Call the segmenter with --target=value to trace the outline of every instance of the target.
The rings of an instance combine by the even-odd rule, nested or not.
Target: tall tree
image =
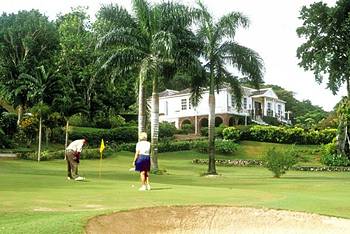
[[[158,141],[159,119],[159,97],[158,92],[159,80],[164,77],[163,70],[168,64],[172,64],[176,55],[174,47],[180,43],[175,33],[185,29],[190,26],[192,18],[188,11],[187,7],[173,3],[165,3],[153,6],[143,0],[133,0],[133,16],[129,14],[126,10],[118,6],[109,5],[101,8],[99,15],[100,19],[105,19],[105,23],[101,23],[104,27],[112,29],[101,37],[96,48],[108,48],[111,50],[105,52],[104,58],[101,59],[105,61],[103,68],[117,67],[118,72],[137,71],[138,75],[138,84],[139,90],[138,94],[139,110],[139,132],[145,131],[145,95],[144,82],[148,81],[152,81],[151,122],[152,160],[152,164],[153,170],[158,171]]]
[[[47,67],[51,66],[51,60],[52,56],[56,51],[58,47],[58,42],[57,31],[54,24],[48,20],[48,18],[35,9],[30,11],[19,11],[18,13],[2,14],[0,18],[0,83],[2,83],[3,91],[5,90],[8,94],[11,104],[18,109],[18,124],[21,117],[22,112],[28,101],[27,98],[26,90],[18,91],[19,82],[20,82],[19,76],[21,73],[32,74],[36,67],[43,65]]]
[[[51,74],[45,70],[44,66],[40,66],[37,71],[35,76],[30,75],[25,73],[20,74],[19,78],[21,82],[19,87],[17,88],[18,92],[26,91],[28,98],[35,106],[31,109],[39,116],[39,132],[38,155],[38,161],[40,161],[41,146],[42,132],[42,121],[43,115],[48,113],[49,109],[48,105],[51,105],[56,96],[61,93],[62,84],[60,80],[53,74]]]
[[[346,0],[339,0],[334,7],[330,7],[326,4],[321,2],[315,3],[308,7],[304,6],[300,13],[300,19],[304,21],[302,26],[297,29],[298,36],[306,39],[306,42],[301,45],[297,50],[297,56],[302,61],[298,64],[306,70],[313,71],[317,82],[322,83],[324,76],[328,76],[327,86],[335,95],[341,86],[345,83],[347,90],[347,96],[350,97],[350,50],[348,49],[350,46],[350,19],[349,15],[350,9],[350,2]]]
[[[60,71],[61,78],[75,91],[71,91],[79,96],[86,106],[91,119],[94,114],[93,112],[100,107],[99,103],[94,102],[94,98],[96,97],[96,87],[100,81],[97,76],[97,66],[96,62],[97,55],[95,50],[96,38],[92,31],[92,27],[89,16],[86,12],[87,8],[80,7],[76,8],[73,8],[71,12],[59,16],[56,22],[59,34],[60,46],[60,52],[57,54],[56,59],[57,65]]]
[[[350,158],[350,127],[350,120],[347,115],[343,116],[344,112],[347,108],[350,98],[350,19],[349,15],[350,11],[350,2],[347,0],[338,0],[333,8],[324,3],[320,2],[312,4],[308,7],[304,6],[300,13],[300,19],[303,20],[303,25],[297,29],[297,34],[301,37],[306,38],[306,42],[301,45],[297,50],[297,55],[300,60],[299,65],[305,69],[313,71],[317,82],[322,83],[325,75],[328,79],[327,86],[335,95],[341,86],[345,83],[347,92],[347,99],[343,100],[344,105],[339,106],[345,110],[338,110],[340,122],[338,129],[339,134],[337,139],[346,139],[342,142],[338,140],[339,151],[345,153]]]
[[[215,22],[205,6],[199,0],[198,5],[200,9],[199,18],[199,28],[197,34],[204,46],[202,54],[205,59],[205,68],[207,68],[209,88],[209,127],[208,131],[209,143],[209,159],[208,174],[216,174],[215,159],[215,90],[219,90],[221,84],[225,82],[230,84],[235,94],[238,106],[241,107],[241,92],[239,79],[228,72],[225,65],[228,64],[235,68],[252,83],[257,86],[262,82],[263,76],[263,64],[262,60],[256,52],[235,42],[234,39],[237,29],[240,27],[246,28],[249,24],[248,18],[237,12],[232,12],[225,15]]]
[[[80,113],[86,113],[87,111],[86,107],[84,104],[84,100],[75,93],[74,90],[70,89],[67,87],[64,88],[65,92],[62,95],[54,99],[53,104],[53,108],[59,112],[64,118],[66,122],[65,131],[65,149],[66,149],[68,145],[69,129],[69,118],[75,114]],[[66,158],[66,153],[65,156]]]

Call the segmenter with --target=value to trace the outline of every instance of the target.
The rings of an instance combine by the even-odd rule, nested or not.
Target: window
[[[236,100],[234,96],[235,95],[231,95],[231,106],[234,107],[236,106]]]
[[[192,107],[190,99],[189,98],[188,103],[189,109],[192,109]]]
[[[271,103],[269,101],[267,104],[267,110],[271,110]]]
[[[281,116],[282,112],[282,109],[280,103],[279,105],[278,103],[277,108],[278,112],[277,110],[278,116]]]
[[[247,98],[243,98],[243,108],[246,109],[247,109]]]
[[[267,104],[267,116],[273,116],[273,110],[271,109],[272,105],[269,101]]]
[[[181,110],[187,110],[187,99],[181,99]]]

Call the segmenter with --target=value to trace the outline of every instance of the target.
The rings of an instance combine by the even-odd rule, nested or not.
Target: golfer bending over
[[[143,132],[141,132],[139,137],[140,141],[137,143],[136,147],[136,151],[133,163],[135,167],[135,170],[140,172],[141,186],[139,190],[141,191],[150,190],[149,178],[150,164],[150,148],[151,144],[147,140],[147,133]]]
[[[78,165],[80,161],[80,154],[82,151],[83,146],[87,144],[87,140],[85,139],[79,139],[81,140],[76,140],[69,144],[69,145],[66,149],[67,170],[68,174],[68,180],[73,179],[77,181],[81,181],[85,179],[85,178],[78,175]]]

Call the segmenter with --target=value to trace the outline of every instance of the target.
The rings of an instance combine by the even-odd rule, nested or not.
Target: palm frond
[[[126,27],[135,28],[136,24],[134,20],[127,10],[117,5],[113,4],[109,4],[105,5],[102,5],[102,6],[97,13],[96,18],[99,20],[103,20],[112,23],[114,28],[122,27]]]
[[[190,99],[192,104],[194,107],[198,106],[199,103],[202,97],[203,92],[207,86],[207,79],[208,79],[207,75],[205,71],[201,66],[197,66],[197,70],[192,76],[190,89],[191,95]]]
[[[174,45],[176,38],[172,33],[164,31],[158,31],[152,38],[151,51],[155,54],[159,55],[161,57],[167,58],[171,58],[173,54]]]
[[[224,42],[220,48],[220,50],[224,56],[224,59],[230,63],[242,73],[242,75],[247,76],[250,82],[257,88],[263,81],[263,76],[264,66],[262,58],[253,50],[249,48],[242,46],[235,42]]]
[[[155,5],[152,10],[154,13],[154,18],[157,22],[158,30],[164,30],[174,32],[174,33],[179,30],[189,27],[192,23],[195,17],[194,13],[194,9],[192,9],[182,4],[171,2],[163,2],[163,3]]]
[[[114,66],[120,69],[121,69],[125,66],[133,66],[141,61],[145,55],[143,52],[133,47],[123,47],[115,50],[113,53],[102,66],[101,69],[108,69]]]
[[[219,33],[221,37],[225,37],[233,39],[235,35],[237,28],[241,26],[241,27],[245,28],[249,26],[249,20],[246,16],[239,12],[232,12],[220,18],[219,22],[217,24],[217,28],[219,29]]]
[[[151,13],[151,8],[146,0],[133,0],[132,3],[133,10],[136,15],[136,19],[139,26],[143,34],[148,36],[147,37],[153,36],[152,35],[151,27],[150,23]]]
[[[123,27],[125,28],[120,28],[114,29],[109,32],[100,38],[99,39],[96,45],[96,49],[99,49],[111,46],[116,46],[114,45],[122,46],[126,46],[145,47],[146,42],[142,36],[140,36],[140,32],[137,29],[133,28],[127,28]]]
[[[230,85],[231,91],[233,91],[234,96],[236,101],[237,109],[240,111],[242,107],[242,90],[241,85],[238,78],[227,71],[225,71],[224,82]]]
[[[211,37],[213,36],[214,31],[214,27],[213,20],[210,14],[204,4],[199,0],[197,2],[198,7],[199,5],[198,14],[198,20],[200,31],[201,31],[203,36],[204,34],[208,40],[211,41]]]

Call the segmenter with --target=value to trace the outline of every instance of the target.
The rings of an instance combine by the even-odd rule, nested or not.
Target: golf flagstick
[[[100,148],[100,156],[99,171],[99,179],[101,176],[101,169],[102,159],[103,151],[105,148],[104,141],[102,138]]]

